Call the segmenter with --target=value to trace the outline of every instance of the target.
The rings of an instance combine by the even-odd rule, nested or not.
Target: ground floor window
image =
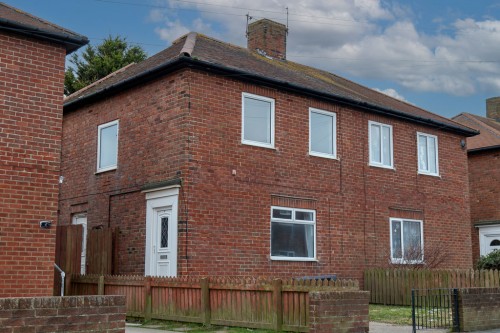
[[[418,263],[423,261],[423,237],[422,220],[417,220],[390,218],[391,234],[391,259],[393,263]]]
[[[271,259],[280,260],[315,260],[316,256],[316,214],[314,210],[299,209],[283,207],[271,207]]]

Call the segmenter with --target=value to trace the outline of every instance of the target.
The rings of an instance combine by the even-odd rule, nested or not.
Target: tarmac
[[[370,333],[412,333],[412,326],[400,326],[374,322],[370,322]],[[134,326],[127,324],[126,329],[126,333],[172,333],[187,332],[182,330],[171,331],[161,330],[153,328],[142,327]],[[426,329],[424,330],[418,330],[419,333],[442,333],[449,332],[449,330],[443,329]],[[480,331],[470,332],[473,333],[500,333],[500,329],[495,329],[497,330]],[[227,331],[222,330],[218,333],[223,333]]]

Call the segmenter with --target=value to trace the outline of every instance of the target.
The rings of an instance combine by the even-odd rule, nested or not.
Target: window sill
[[[413,260],[407,261],[400,259],[392,259],[391,262],[392,264],[403,265],[412,265],[421,264],[425,264],[424,260]]]
[[[298,262],[296,261],[305,262],[317,262],[319,261],[315,258],[302,258],[284,257],[275,257],[272,256],[269,258],[273,261],[293,261]]]
[[[336,155],[332,155],[319,153],[313,152],[309,152],[309,156],[324,158],[334,160],[339,160]]]
[[[384,169],[395,170],[394,166],[390,166],[379,164],[377,164],[369,163],[369,166],[380,168]]]
[[[100,169],[95,172],[95,175],[101,174],[107,172],[117,170],[117,166],[112,166],[114,167],[111,167]]]
[[[421,175],[430,176],[434,177],[441,178],[440,174],[430,173],[429,173],[422,171],[418,171],[418,174]]]
[[[270,149],[275,150],[275,148],[274,144],[267,144],[258,142],[250,141],[242,141],[241,143],[244,145],[254,146],[257,147],[266,148]]]

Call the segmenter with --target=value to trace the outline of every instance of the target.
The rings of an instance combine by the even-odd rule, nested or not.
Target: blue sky
[[[324,69],[447,117],[466,112],[485,115],[485,98],[500,96],[500,1],[484,0],[424,0],[412,1],[364,0],[188,0],[6,0],[8,4],[21,9],[87,36],[94,45],[109,35],[122,35],[130,42],[138,43],[151,55],[170,45],[172,41],[189,31],[197,31],[234,44],[245,46],[246,13],[254,19],[265,17],[286,23],[286,7],[289,13],[288,20],[289,29],[287,59]]]

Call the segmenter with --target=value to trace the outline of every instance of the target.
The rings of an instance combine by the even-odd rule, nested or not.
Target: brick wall
[[[55,242],[55,225],[57,221],[58,181],[60,161],[62,122],[62,109],[65,51],[64,47],[24,37],[2,33],[0,35],[0,282],[0,297],[52,295],[52,286]],[[40,229],[39,224],[40,220],[52,220],[54,226],[50,229]]]
[[[125,296],[78,296],[72,297],[14,298],[0,298],[0,325],[2,333],[10,333],[21,332],[25,333],[44,332],[58,332],[65,333],[88,332],[125,333]]]
[[[500,149],[469,153],[469,172],[471,211],[471,216],[472,224],[482,221],[496,221],[500,220],[500,187],[496,184],[500,184]],[[478,230],[474,226],[472,232],[473,254],[473,258],[475,262],[479,257],[479,241]]]
[[[466,152],[459,147],[462,136],[317,100],[257,86],[228,78],[189,70],[185,70],[67,113],[64,118],[63,171],[65,178],[61,193],[60,220],[67,224],[77,209],[87,210],[90,225],[107,224],[110,211],[110,223],[130,230],[129,235],[145,233],[145,198],[140,189],[143,184],[178,177],[183,179],[179,203],[178,275],[235,275],[292,276],[335,274],[344,278],[361,278],[365,268],[387,265],[390,249],[389,217],[422,219],[426,250],[439,247],[448,254],[442,268],[470,268],[472,263],[470,249],[470,219]],[[275,261],[270,259],[270,208],[272,204],[315,209],[317,214],[317,262]],[[276,102],[276,150],[241,144],[241,95],[242,91],[273,98]],[[309,106],[337,113],[337,136],[338,160],[308,156],[308,128]],[[368,120],[379,121],[393,126],[395,170],[368,166]],[[120,118],[118,169],[95,175],[97,125]],[[417,174],[416,131],[438,135],[440,178]],[[139,237],[128,237],[124,235],[117,240],[129,263],[120,265],[117,274],[144,273],[143,244]]]
[[[460,289],[459,294],[460,331],[465,332],[500,329],[500,288],[471,288],[469,289]]]
[[[335,291],[333,292],[309,292],[309,322],[310,320],[309,332],[313,333],[318,332],[355,333],[365,333],[369,331],[369,291]]]

